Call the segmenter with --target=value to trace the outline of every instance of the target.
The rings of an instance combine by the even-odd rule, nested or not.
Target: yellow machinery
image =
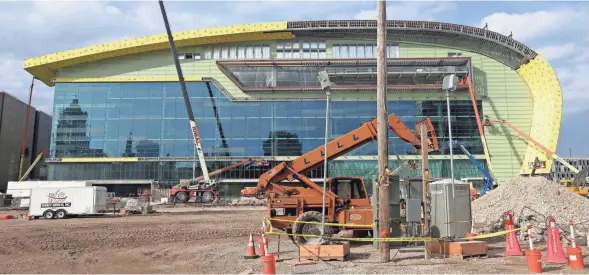
[[[581,181],[579,185],[575,184],[575,181],[572,179],[565,179],[560,181],[561,186],[562,185],[570,191],[582,196],[587,197],[589,194],[589,187],[586,181]]]

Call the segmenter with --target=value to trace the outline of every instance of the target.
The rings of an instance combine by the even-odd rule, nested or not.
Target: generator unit
[[[460,238],[465,237],[468,232],[470,232],[472,223],[471,208],[471,199],[469,189],[469,184],[458,180],[454,180],[454,195],[452,191],[452,179],[443,179],[429,184],[430,208],[430,233],[431,237],[440,238]]]

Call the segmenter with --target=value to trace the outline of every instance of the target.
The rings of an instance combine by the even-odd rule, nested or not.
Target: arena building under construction
[[[208,166],[210,171],[245,158],[264,158],[271,164],[290,159],[323,144],[325,123],[325,96],[317,79],[317,72],[325,69],[335,84],[332,88],[330,120],[330,134],[332,138],[350,131],[376,115],[376,20],[341,20],[258,23],[178,32],[174,34]],[[449,176],[449,154],[445,96],[441,83],[443,76],[453,73],[459,77],[458,89],[451,92],[452,134],[500,181],[521,174],[529,174],[534,160],[545,161],[546,166],[535,173],[549,173],[552,165],[551,158],[504,124],[485,125],[477,122],[474,109],[478,109],[480,120],[506,120],[554,152],[556,148],[561,123],[562,97],[560,84],[551,66],[533,50],[512,38],[481,28],[437,22],[387,21],[388,93],[388,111],[396,113],[409,127],[425,116],[432,118],[442,149],[430,157],[431,175],[438,177]],[[50,180],[153,180],[169,185],[193,176],[194,148],[180,87],[165,34],[123,40],[26,59],[24,68],[47,85],[55,87],[55,94],[48,176]],[[376,141],[329,163],[329,176],[359,175],[369,178],[376,172]],[[252,183],[268,167],[248,166],[223,173],[220,178]],[[399,164],[398,159],[419,159],[410,147],[390,133],[391,168]],[[460,150],[455,150],[456,178],[483,176]],[[405,169],[401,176],[419,175],[419,170]],[[311,178],[322,178],[322,169],[311,171]],[[196,175],[201,174],[196,161]],[[486,139],[481,139],[481,129]]]

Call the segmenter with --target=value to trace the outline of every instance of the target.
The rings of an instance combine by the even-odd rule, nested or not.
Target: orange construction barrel
[[[578,245],[577,247],[567,246],[567,252],[571,268],[574,269],[580,270],[584,269],[584,265],[582,255],[582,250]]]
[[[532,273],[542,273],[541,250],[537,249],[532,249],[534,250],[527,249],[525,252],[528,267],[528,271]]]
[[[275,258],[274,254],[269,254],[265,256],[263,256],[261,257],[262,267],[262,274],[276,274],[275,267]]]
[[[0,220],[5,220],[14,219],[14,216],[9,214],[5,214],[0,216]]]

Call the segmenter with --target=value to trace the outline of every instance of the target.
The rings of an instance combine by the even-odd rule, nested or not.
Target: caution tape
[[[498,232],[491,233],[480,235],[473,236],[469,237],[466,237],[458,239],[459,240],[481,239],[482,239],[494,237],[505,235],[512,232],[515,232],[527,229],[526,227],[521,227],[523,228],[518,228],[514,229],[506,230]]]
[[[326,223],[307,221],[301,221],[291,220],[272,218],[267,218],[267,220],[273,221],[288,222],[293,223],[312,224],[316,224],[320,225],[323,224],[328,226],[347,227],[357,227],[370,228],[374,228],[375,224],[364,225],[352,224],[348,224],[330,223]]]
[[[420,242],[437,241],[450,240],[446,238],[418,237],[406,237],[384,238],[358,238],[348,237],[328,236],[324,236],[309,234],[300,234],[280,232],[274,232],[272,224],[268,221],[269,230],[263,234],[270,235],[281,235],[297,237],[314,238],[320,238],[334,240],[365,242]],[[505,235],[509,233],[524,230],[527,228],[524,227],[520,228],[514,229],[474,236],[455,239],[452,239],[453,241],[479,239],[485,239]],[[287,220],[279,219],[267,218],[267,220],[271,221],[271,220],[297,223],[322,224],[319,222],[307,222]],[[340,226],[348,226],[350,225],[332,223],[333,225]],[[368,227],[368,225],[361,225],[364,227]],[[328,223],[324,224],[328,226]]]
[[[320,238],[334,240],[350,241],[365,242],[372,242],[376,241],[383,242],[415,242],[434,241],[443,240],[438,238],[421,237],[399,238],[358,238],[346,237],[328,236],[324,236],[308,234],[297,234],[289,233],[275,232],[269,231],[264,234],[271,235],[279,235],[294,236],[303,237]]]

